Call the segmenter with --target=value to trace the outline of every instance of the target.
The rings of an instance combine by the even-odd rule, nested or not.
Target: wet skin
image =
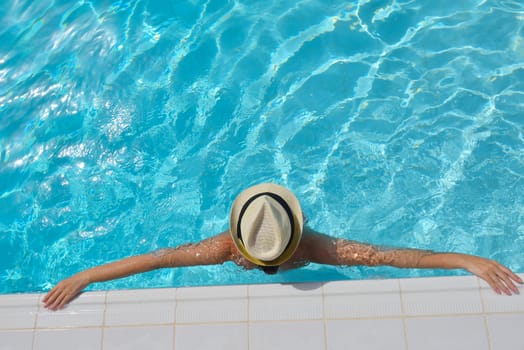
[[[440,253],[415,249],[383,249],[373,245],[329,236],[315,231],[305,225],[300,244],[291,258],[279,267],[279,271],[300,268],[312,262],[320,264],[343,266],[363,265],[368,266],[392,266],[400,268],[419,268],[464,269],[485,280],[497,294],[519,294],[518,284],[523,284],[522,280],[506,267],[493,260],[471,255],[455,253]],[[195,244],[188,244],[174,248],[165,248],[151,253],[127,258],[82,271],[58,283],[43,299],[44,307],[54,310],[63,308],[91,283],[106,281],[161,268],[172,268],[186,266],[221,264],[230,260],[245,269],[260,268],[242,256],[227,231]]]

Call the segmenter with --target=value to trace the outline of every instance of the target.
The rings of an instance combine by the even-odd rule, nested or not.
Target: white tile
[[[105,326],[128,325],[146,325],[173,324],[175,316],[175,303],[176,289],[148,289],[134,290],[112,291],[108,292],[105,321]]]
[[[482,313],[482,305],[477,281],[474,276],[459,276],[457,277],[444,277],[401,279],[400,281],[404,311],[406,315],[430,315],[461,314]]]
[[[49,330],[37,330],[35,335],[34,350],[47,350],[51,349],[56,350],[68,350],[72,349],[79,350],[92,350],[101,349],[102,341],[102,328],[91,328],[89,329],[71,329]]]
[[[10,295],[4,295],[0,296],[0,329],[4,330],[15,329],[33,329],[35,325],[35,321],[38,308],[39,294],[12,294]]]
[[[327,345],[327,350],[345,350],[349,348],[356,349],[376,350],[391,349],[406,349],[403,321],[400,319],[375,319],[373,320],[333,320],[327,321],[326,327]]]
[[[149,327],[133,327],[125,328],[113,327],[105,328],[103,348],[105,350],[119,349],[132,350],[142,350],[146,349],[155,350],[173,349],[173,326],[153,326]]]
[[[499,315],[492,315],[488,316],[488,328],[490,333],[491,349],[524,349],[524,337],[521,332],[524,328],[524,314],[507,314],[505,315],[501,314]]]
[[[176,323],[223,322],[246,322],[248,317],[247,286],[240,286],[204,287],[180,288],[177,291]]]
[[[32,349],[34,330],[8,330],[6,331],[0,331],[0,350],[15,349]]]
[[[444,349],[449,350],[489,350],[488,339],[484,318],[481,316],[458,316],[454,317],[414,318],[406,318],[406,330],[409,350],[440,350]]]
[[[484,305],[484,311],[488,313],[497,312],[524,312],[524,285],[518,285],[520,294],[508,296],[504,294],[499,295],[494,292],[484,280],[479,279],[481,287],[481,291],[482,301]],[[520,277],[524,278],[524,276]]]
[[[39,311],[37,319],[37,328],[54,328],[99,327],[103,327],[103,321],[105,305],[105,292],[88,292],[82,294],[65,308],[61,310],[54,311],[48,310],[42,307]]]
[[[248,349],[248,327],[247,323],[233,324],[219,324],[177,325],[175,329],[175,349],[187,349],[210,350],[220,349],[237,350],[243,350]]]
[[[322,291],[321,284],[317,283],[301,284],[293,285],[289,284],[283,285],[250,285],[248,290],[249,292],[249,314],[250,320],[260,321],[263,320],[300,320],[323,319],[323,312]]]
[[[398,280],[369,280],[365,281],[344,281],[328,283],[323,286],[324,292],[324,306],[325,318],[330,319],[370,317],[401,316],[402,312]]]
[[[250,350],[265,350],[269,349],[274,350],[287,350],[291,349],[312,350],[325,349],[325,344],[324,323],[321,321],[306,321],[302,322],[258,322],[250,323]]]

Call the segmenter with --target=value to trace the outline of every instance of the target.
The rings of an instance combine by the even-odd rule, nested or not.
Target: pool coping
[[[301,349],[342,349],[348,340],[367,349],[394,348],[411,350],[420,348],[477,349],[524,348],[524,339],[518,330],[524,328],[524,286],[519,286],[521,295],[505,296],[495,294],[485,282],[474,276],[437,277],[326,282],[320,283],[243,285],[130,290],[98,291],[84,293],[64,310],[54,312],[46,310],[41,303],[44,293],[0,295],[0,336],[8,347],[23,349],[69,348],[76,342],[90,349],[114,349],[128,341],[126,348],[140,348],[148,344],[156,344],[153,349],[196,348],[215,348],[219,343],[231,349],[293,348],[302,341]],[[273,337],[283,331],[285,336]]]

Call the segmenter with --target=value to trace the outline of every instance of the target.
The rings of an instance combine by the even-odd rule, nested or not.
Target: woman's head
[[[261,267],[278,267],[271,269],[266,269],[271,273],[275,273],[279,266],[290,258],[297,248],[302,235],[303,225],[303,216],[300,204],[292,192],[281,186],[269,183],[264,183],[249,188],[240,193],[233,203],[230,215],[230,233],[237,248],[246,259]]]

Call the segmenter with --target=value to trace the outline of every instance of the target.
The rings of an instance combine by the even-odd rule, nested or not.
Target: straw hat
[[[288,260],[294,253],[301,239],[303,227],[303,216],[299,202],[292,192],[281,186],[269,183],[264,183],[249,188],[240,193],[233,203],[230,214],[230,232],[234,243],[243,256],[252,262],[260,266],[278,266]]]

